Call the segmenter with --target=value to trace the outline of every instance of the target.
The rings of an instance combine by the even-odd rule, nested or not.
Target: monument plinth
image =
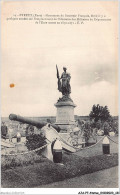
[[[73,101],[70,97],[71,90],[70,81],[71,77],[69,73],[66,72],[66,68],[64,66],[63,68],[64,72],[62,74],[60,79],[58,69],[57,70],[58,85],[58,89],[61,93],[62,91],[62,98],[59,98],[59,99],[55,105],[57,109],[56,119],[56,123],[55,124],[59,125],[63,132],[68,132],[73,128],[75,124],[74,113],[74,109],[76,106]]]
[[[73,126],[75,125],[74,113],[74,109],[76,106],[72,101],[66,100],[68,101],[58,101],[55,105],[57,109],[56,120],[56,124],[60,126],[60,128],[64,131],[69,131],[72,127]]]

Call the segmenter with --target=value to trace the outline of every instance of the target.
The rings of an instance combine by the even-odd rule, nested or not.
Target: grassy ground
[[[36,187],[39,188],[39,187],[42,188],[118,188],[118,182],[119,184],[118,175],[118,166],[116,166],[111,168],[98,171],[93,173],[87,174],[81,176],[68,179],[66,179],[62,181],[52,183]],[[112,178],[111,176],[112,174]]]
[[[118,154],[104,155],[95,156],[91,157],[81,157],[73,154],[69,155],[68,155],[64,153],[63,156],[63,160],[64,166],[58,165],[60,164],[55,164],[52,162],[46,159],[41,157],[35,156],[34,157],[32,161],[30,159],[33,157],[25,157],[28,161],[28,163],[22,163],[26,160],[25,159],[24,157],[23,162],[19,158],[19,164],[15,163],[16,159],[14,159],[14,163],[12,163],[7,167],[3,165],[5,165],[3,162],[1,173],[1,181],[2,187],[11,188],[31,188],[46,184],[51,183],[58,181],[61,181],[67,178],[71,178],[100,170],[105,169],[119,165],[118,164]]]
[[[102,141],[101,141],[96,145],[92,145],[94,146],[88,149],[86,147],[85,150],[81,150],[75,154],[82,157],[89,157],[94,156],[101,155],[103,154]],[[117,136],[115,137],[111,137],[112,140],[115,141],[116,143],[115,143],[111,141],[109,139],[110,143],[110,153],[118,153],[118,146],[120,145],[116,144],[117,142],[118,143],[118,138]],[[97,139],[98,142],[102,137],[103,136],[98,136]]]
[[[47,161],[48,161],[45,157],[38,155],[35,153],[29,153],[24,155],[10,156],[2,156],[1,159],[1,168],[4,172],[5,171],[9,169],[21,166],[23,168],[25,166],[32,165],[36,163],[43,163]]]

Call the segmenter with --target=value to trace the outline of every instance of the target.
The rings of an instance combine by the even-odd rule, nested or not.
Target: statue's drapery
[[[71,78],[70,74],[66,72],[66,68],[63,68],[64,72],[62,74],[60,79],[59,74],[59,72],[56,64],[57,73],[58,83],[58,89],[61,93],[62,91],[62,95],[69,96],[69,95],[71,92],[70,80]]]
[[[62,94],[65,95],[69,95],[71,92],[70,81],[71,77],[69,73],[65,72],[63,72],[61,76],[62,82],[61,89],[62,87]]]

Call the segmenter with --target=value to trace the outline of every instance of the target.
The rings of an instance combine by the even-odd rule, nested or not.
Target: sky
[[[60,75],[63,73],[63,66],[67,66],[67,70],[71,75],[71,97],[77,106],[74,111],[74,114],[82,116],[89,115],[92,108],[93,104],[99,104],[103,106],[107,105],[110,111],[111,115],[118,115],[118,32],[118,5],[117,1],[105,2],[96,1],[74,2],[53,1],[45,2],[20,1],[16,2],[2,2],[2,49],[1,53],[2,59],[1,75],[2,91],[1,95],[2,103],[2,117],[9,116],[10,113],[18,114],[24,116],[56,116],[56,108],[54,105],[62,94],[57,89],[56,63],[58,67]],[[37,25],[33,22],[15,21],[7,21],[6,18],[18,13],[59,14],[104,14],[112,20],[108,22],[87,22],[83,25]],[[11,83],[15,83],[15,87],[10,88]]]

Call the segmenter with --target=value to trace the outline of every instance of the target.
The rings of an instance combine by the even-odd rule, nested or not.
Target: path
[[[99,171],[89,174],[83,175],[79,177],[76,177],[71,179],[67,179],[63,181],[57,182],[51,184],[43,185],[36,188],[118,188],[118,167],[112,167],[112,168]]]

